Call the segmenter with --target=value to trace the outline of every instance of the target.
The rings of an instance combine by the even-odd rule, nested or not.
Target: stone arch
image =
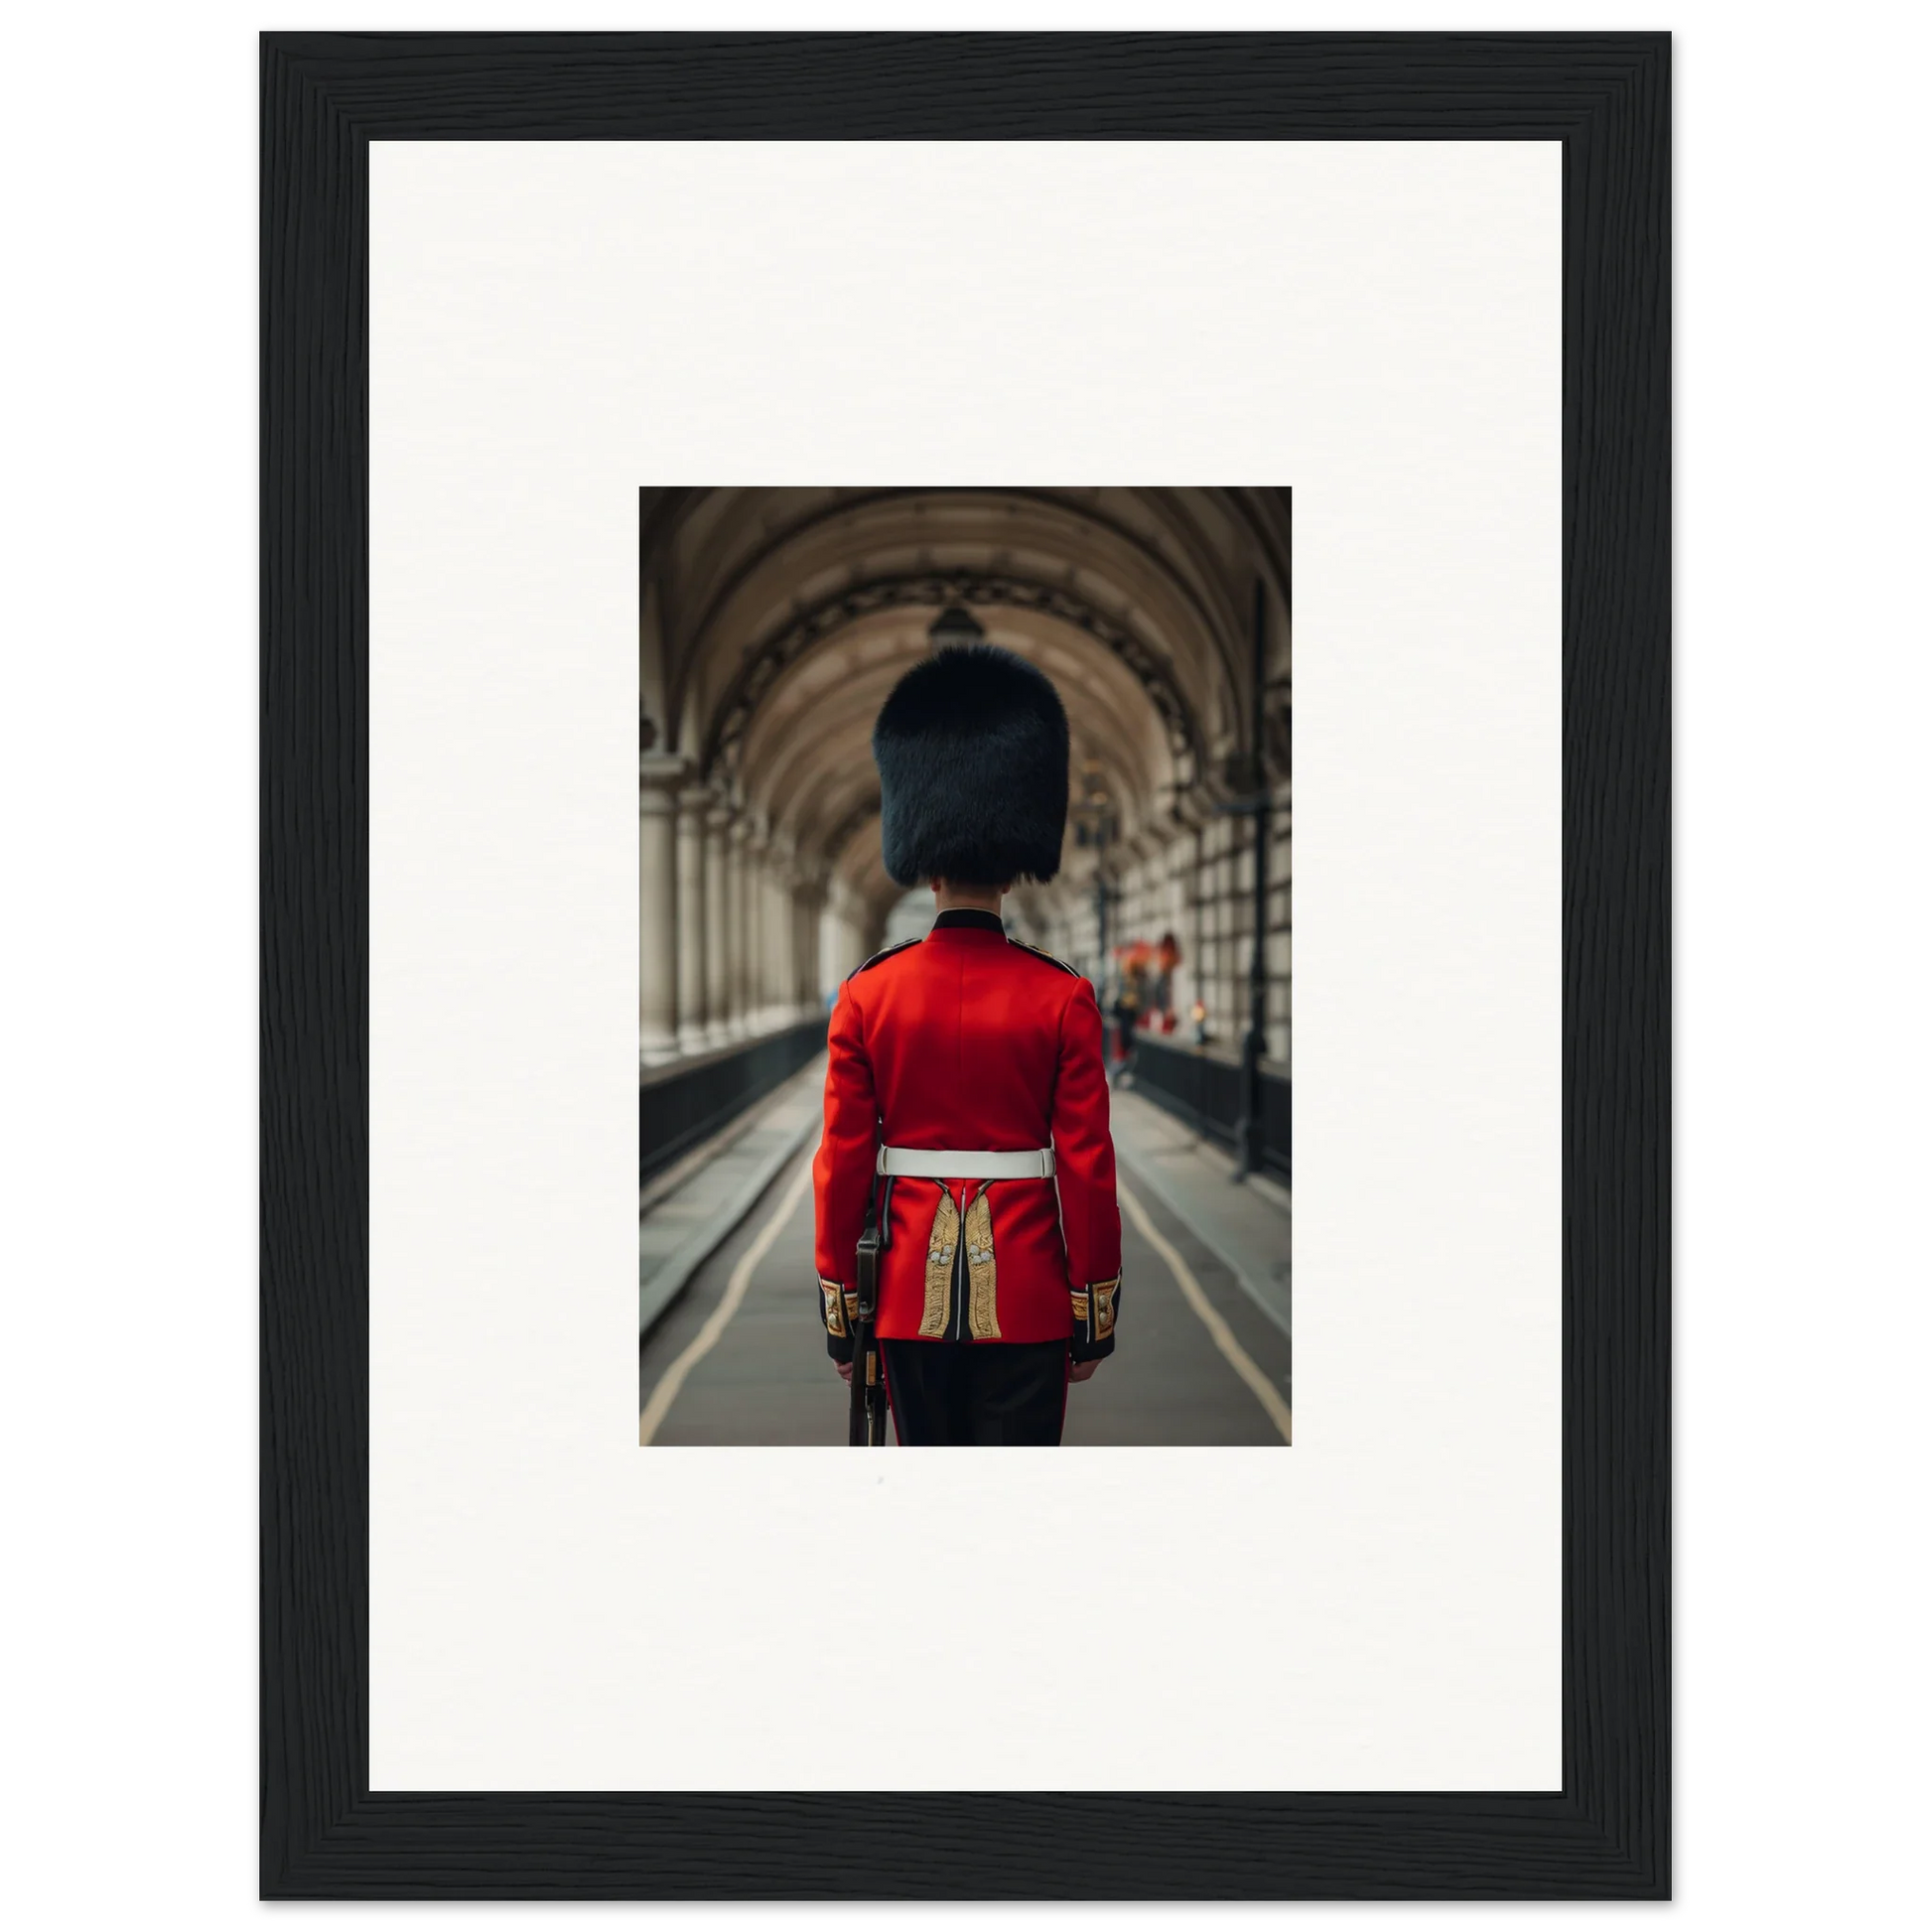
[[[1017,603],[1060,608],[1133,658],[1166,704],[1190,721],[1196,750],[1216,770],[1245,738],[1248,711],[1247,636],[1250,580],[1275,571],[1271,549],[1241,492],[1197,490],[933,489],[842,490],[745,489],[656,504],[651,515],[674,564],[680,648],[672,706],[678,717],[677,749],[711,765],[714,733],[760,656],[812,616],[836,625],[840,602],[868,595],[917,595],[884,587],[908,580],[936,580],[940,597],[962,584],[1010,582]]]
[[[697,764],[707,779],[732,762],[753,717],[776,681],[808,652],[862,619],[882,611],[909,607],[935,612],[954,605],[974,610],[1001,609],[1048,617],[1081,630],[1120,660],[1142,686],[1168,737],[1170,752],[1189,782],[1200,772],[1202,734],[1193,709],[1162,657],[1129,625],[1118,621],[1085,597],[1065,587],[1009,574],[960,571],[945,573],[901,573],[872,577],[839,590],[803,610],[749,649],[708,722]]]

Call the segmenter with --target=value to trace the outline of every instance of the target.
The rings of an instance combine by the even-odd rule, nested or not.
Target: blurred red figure
[[[1183,957],[1175,934],[1170,930],[1164,932],[1154,951],[1154,989],[1150,1004],[1150,1013],[1159,1015],[1161,1032],[1165,1035],[1173,1033],[1175,1022],[1173,997],[1173,973]]]
[[[1148,999],[1154,950],[1142,941],[1131,941],[1115,950],[1115,989],[1111,1007],[1114,1030],[1113,1061],[1117,1066],[1125,1064],[1131,1056],[1134,1032],[1144,1021],[1148,1011]]]

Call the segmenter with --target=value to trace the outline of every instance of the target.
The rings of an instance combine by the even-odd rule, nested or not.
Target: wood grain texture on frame
[[[1669,38],[1663,35],[265,35],[261,44],[261,1890],[265,1897],[1583,1898],[1669,1895]],[[1564,147],[1564,1785],[1561,1793],[371,1793],[368,1784],[368,145],[372,139],[1560,139]]]

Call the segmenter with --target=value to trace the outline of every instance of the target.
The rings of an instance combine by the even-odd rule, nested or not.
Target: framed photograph
[[[866,1441],[942,1448],[1287,1446],[1292,1441],[1291,804],[1292,493],[1286,490],[1138,487],[645,489],[640,503],[639,1122],[639,1443],[796,1447]],[[870,1223],[876,1296],[862,1296],[856,1259]],[[1129,1293],[1143,1347],[1116,1346]]]
[[[1652,1898],[1669,1896],[1669,53],[1667,35],[271,35],[262,37],[262,1893],[266,1898]]]

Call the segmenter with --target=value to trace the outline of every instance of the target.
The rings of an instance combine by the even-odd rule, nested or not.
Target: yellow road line
[[[1141,1234],[1166,1261],[1185,1300],[1206,1328],[1218,1349],[1254,1394],[1286,1442],[1292,1444],[1292,1414],[1288,1404],[1239,1343],[1218,1311],[1213,1309],[1181,1255],[1158,1230],[1135,1195],[1117,1181],[1118,1198]]]
[[[808,1156],[799,1166],[779,1205],[739,1260],[731,1275],[724,1297],[699,1331],[661,1377],[640,1415],[639,1446],[649,1446],[692,1369],[711,1351],[744,1301],[755,1270],[768,1252],[811,1179],[812,1157]]]

